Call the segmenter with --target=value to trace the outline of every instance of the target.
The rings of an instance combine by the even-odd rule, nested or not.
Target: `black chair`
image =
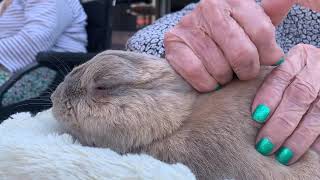
[[[64,79],[66,72],[61,72],[59,63],[63,62],[63,65],[69,67],[64,70],[69,72],[72,68],[89,60],[100,52],[110,48],[112,35],[112,8],[115,2],[112,0],[94,0],[92,1],[82,2],[83,7],[88,17],[86,30],[88,35],[88,44],[87,49],[88,53],[79,53],[57,52],[42,52],[38,54],[36,58],[37,62],[31,64],[27,67],[13,75],[5,84],[0,87],[0,123],[12,114],[19,112],[27,112],[36,113],[49,108],[51,103],[45,105],[43,104],[39,104],[39,101],[43,101],[43,99],[50,100],[50,90],[55,89],[60,82]],[[40,96],[17,103],[11,104],[7,106],[2,105],[4,95],[15,83],[25,75],[40,67],[47,67],[53,70],[57,73],[53,81],[46,90]]]

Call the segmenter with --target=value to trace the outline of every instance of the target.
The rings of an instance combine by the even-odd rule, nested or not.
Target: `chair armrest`
[[[40,65],[48,67],[54,70],[58,70],[62,68],[66,68],[69,70],[70,70],[74,67],[83,63],[93,58],[98,53],[80,53],[60,52],[40,52],[36,57],[37,62],[40,64]]]
[[[2,103],[3,97],[5,93],[6,92],[20,79],[26,74],[35,69],[41,66],[39,64],[35,62],[20,70],[16,72],[11,76],[9,80],[5,82],[1,87],[0,85],[0,108],[2,107]]]
[[[0,87],[0,123],[11,115],[15,113],[22,112],[29,112],[33,114],[35,114],[46,109],[50,108],[52,105],[50,101],[50,97],[53,90],[55,90],[58,85],[62,82],[64,78],[64,74],[62,74],[58,70],[56,75],[52,81],[48,86],[46,90],[42,91],[38,97],[34,97],[17,102],[13,103],[14,104],[4,105],[2,104],[4,96],[4,95],[9,89],[13,87],[16,82],[21,79],[25,75],[38,68],[45,67],[37,63],[34,63],[17,72],[12,76],[10,78],[4,85]]]

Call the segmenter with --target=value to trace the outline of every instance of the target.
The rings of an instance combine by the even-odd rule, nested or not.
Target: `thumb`
[[[261,4],[265,12],[270,18],[272,22],[275,26],[279,25],[286,16],[291,8],[295,3],[295,0],[263,0]]]

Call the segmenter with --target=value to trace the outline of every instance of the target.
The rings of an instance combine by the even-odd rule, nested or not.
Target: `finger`
[[[313,104],[309,111],[308,112],[304,117],[302,121],[292,135],[288,138],[283,146],[277,153],[276,158],[280,163],[285,164],[291,164],[297,161],[310,147],[315,141],[319,135],[320,129],[320,106],[319,97]]]
[[[247,80],[256,77],[260,69],[260,65],[258,51],[253,43],[243,30],[231,16],[231,9],[228,4],[224,1],[216,0],[202,0],[195,10],[195,12],[200,11],[198,14],[199,15],[198,20],[199,25],[217,44],[220,48],[234,71],[240,80]]]
[[[293,132],[298,125],[304,115],[308,110],[313,101],[314,102],[318,95],[320,88],[320,84],[317,82],[320,77],[320,72],[318,71],[319,63],[317,56],[311,53],[309,55],[310,49],[305,49],[305,46],[301,46],[299,47],[304,48],[297,52],[303,52],[303,59],[308,58],[308,65],[304,67],[302,71],[298,73],[294,80],[287,88],[284,92],[283,96],[279,105],[276,109],[269,121],[264,125],[257,138],[258,149],[259,151],[259,143],[261,139],[267,138],[270,144],[273,144],[273,146],[266,154],[274,153]]]
[[[265,79],[262,85],[257,92],[252,105],[252,119],[259,123],[264,123],[270,116],[274,111],[280,102],[282,98],[283,94],[285,90],[298,73],[304,68],[306,64],[306,60],[302,51],[303,47],[302,45],[297,45],[289,51],[288,55],[287,55],[285,63],[273,70]]]
[[[183,41],[174,35],[169,32],[165,34],[165,44],[166,58],[176,71],[187,81],[197,90],[201,92],[207,92],[211,91],[215,89],[219,86],[218,82],[208,73],[202,63],[189,47],[183,43]]]
[[[291,8],[294,4],[295,3],[294,0],[263,0],[261,4],[265,12],[270,18],[271,19],[273,24],[276,26],[280,24],[286,16]]]
[[[248,1],[228,0],[229,4],[233,7],[231,15],[239,24],[245,31],[253,43],[254,43],[258,50],[260,58],[260,64],[265,65],[273,65],[278,64],[283,61],[284,53],[281,49],[276,42],[275,32],[275,28],[270,19],[265,13],[261,7],[254,1]]]
[[[293,132],[298,125],[303,116],[308,110],[313,101],[316,99],[320,88],[320,85],[314,84],[314,78],[310,75],[310,71],[308,71],[308,67],[305,68],[302,73],[298,74],[296,78],[289,86],[286,90],[280,103],[274,113],[268,121],[262,128],[259,133],[257,137],[257,149],[260,153],[260,150],[264,148],[259,146],[261,139],[267,138],[273,146],[268,152],[261,152],[264,154],[271,154],[275,152]]]
[[[171,33],[182,39],[184,43],[190,47],[197,57],[201,60],[207,71],[209,73],[222,85],[230,82],[233,78],[233,72],[228,62],[224,56],[222,52],[212,39],[205,33],[198,28],[194,27],[190,27],[191,21],[196,21],[194,14],[186,15],[186,18],[182,19],[180,23],[175,28]]]

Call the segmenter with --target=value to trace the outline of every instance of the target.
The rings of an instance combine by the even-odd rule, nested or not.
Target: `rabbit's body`
[[[218,92],[200,95],[197,101],[193,107],[191,116],[186,120],[180,129],[173,134],[142,149],[144,152],[164,161],[172,163],[177,162],[182,162],[194,171],[199,179],[235,179],[266,180],[273,179],[277,180],[298,179],[320,179],[320,165],[318,155],[314,152],[309,152],[297,163],[290,166],[291,167],[281,165],[272,157],[264,157],[255,150],[255,139],[260,126],[251,119],[250,112],[251,103],[257,88],[261,82],[261,78],[257,80],[245,82],[235,81]]]
[[[236,80],[217,92],[199,95],[178,75],[174,72],[165,60],[148,56],[133,53],[117,51],[108,51],[99,55],[92,60],[75,69],[56,90],[52,98],[54,104],[53,109],[54,115],[66,127],[66,131],[72,134],[84,144],[89,145],[110,148],[120,153],[145,153],[166,162],[171,163],[181,162],[189,167],[199,179],[277,179],[320,179],[320,161],[318,155],[314,152],[310,151],[299,161],[289,167],[281,165],[272,158],[260,155],[254,148],[255,139],[259,126],[251,120],[250,111],[251,103],[257,89],[264,77],[270,70],[264,69],[259,78],[251,81],[241,82]]]

